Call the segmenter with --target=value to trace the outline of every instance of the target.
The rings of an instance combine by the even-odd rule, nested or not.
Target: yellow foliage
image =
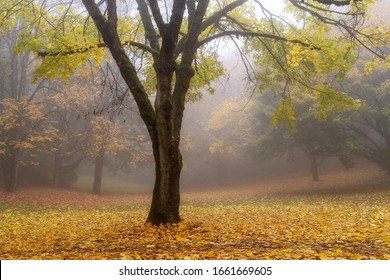
[[[8,98],[0,101],[0,108],[1,112],[0,117],[0,138],[3,140],[0,143],[0,153],[5,154],[7,147],[9,148],[26,150],[35,148],[39,144],[51,142],[56,135],[57,130],[51,127],[51,126],[48,122],[44,128],[39,125],[47,121],[47,117],[45,115],[43,106],[31,102],[27,96],[23,96],[19,100]]]
[[[385,259],[389,257],[390,247],[389,239],[390,225],[390,215],[388,204],[390,192],[368,194],[360,194],[341,197],[320,197],[264,200],[233,198],[206,198],[202,200],[187,200],[182,209],[183,222],[177,225],[161,226],[153,226],[145,223],[148,205],[142,202],[118,208],[110,207],[76,209],[66,208],[26,208],[0,204],[0,259],[7,259]]]
[[[97,155],[102,148],[106,153],[111,154],[115,154],[126,149],[126,144],[127,142],[123,134],[118,126],[113,122],[109,120],[103,116],[95,116],[90,120],[91,130],[90,141],[89,145],[90,147],[87,152],[91,156]]]

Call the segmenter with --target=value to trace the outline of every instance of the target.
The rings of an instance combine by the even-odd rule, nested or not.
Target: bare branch
[[[345,6],[351,5],[351,1],[347,0],[342,1],[332,0],[316,0],[314,1],[325,5],[332,5],[340,7]],[[360,2],[363,0],[355,0],[355,2]],[[302,2],[304,2],[303,0]]]
[[[230,3],[232,4],[227,5],[211,16],[205,20],[203,21],[201,31],[203,31],[207,29],[210,26],[216,23],[222,18],[228,14],[228,12],[229,12],[242,5],[249,0],[237,0],[237,1]]]
[[[166,26],[166,25],[162,17],[158,4],[157,0],[148,0],[150,9],[151,9],[153,16],[159,30],[160,34],[165,34]]]
[[[172,13],[169,24],[168,25],[168,31],[170,32],[170,36],[172,36],[176,41],[179,35],[179,34],[183,19],[183,15],[185,10],[186,4],[186,0],[174,0],[172,11]]]
[[[223,31],[220,33],[209,37],[199,42],[198,46],[200,46],[208,43],[216,39],[228,36],[249,37],[267,38],[279,41],[292,43],[301,45],[308,48],[317,50],[321,50],[322,49],[318,47],[311,44],[306,43],[302,41],[294,39],[287,39],[287,38],[272,34],[257,32],[247,31],[243,31],[232,30],[228,31]]]
[[[146,0],[136,0],[138,5],[138,11],[139,11],[142,23],[145,29],[145,35],[151,46],[157,53],[160,48],[160,45],[158,39],[159,39],[159,35],[157,34],[152,22],[148,7],[145,1]]]

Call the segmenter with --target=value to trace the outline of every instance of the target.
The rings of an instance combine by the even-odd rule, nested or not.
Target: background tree
[[[332,157],[337,157],[345,167],[352,167],[352,153],[350,148],[353,144],[353,140],[349,136],[342,127],[336,113],[330,114],[326,120],[320,120],[316,115],[315,103],[313,97],[303,94],[294,94],[294,122],[289,126],[288,122],[278,126],[275,122],[281,110],[292,107],[278,105],[278,99],[273,92],[267,92],[257,100],[257,109],[253,111],[255,120],[261,120],[252,126],[254,130],[253,134],[258,136],[252,140],[251,150],[256,154],[262,158],[266,158],[287,155],[289,159],[293,159],[302,152],[308,160],[313,181],[320,181],[318,166],[327,158]],[[274,119],[274,126],[271,126]],[[279,110],[274,109],[279,106]],[[292,114],[287,112],[288,116]]]
[[[102,116],[94,116],[90,121],[90,140],[87,145],[89,146],[86,153],[95,158],[95,168],[93,188],[93,194],[101,195],[102,180],[102,176],[104,161],[106,155],[114,155],[126,149],[126,142],[119,128],[115,124],[115,123],[107,119]]]
[[[22,160],[23,153],[28,151],[32,152],[45,143],[53,141],[57,131],[52,127],[47,125],[47,115],[45,114],[41,105],[30,103],[28,97],[24,96],[18,101],[10,98],[0,101],[0,109],[1,113],[0,120],[0,158],[5,187],[7,191],[16,192],[16,182],[18,175],[18,170]]]
[[[383,169],[385,172],[390,173],[390,88],[389,71],[383,67],[376,67],[375,72],[369,75],[364,75],[364,68],[365,61],[362,57],[358,62],[354,68],[348,74],[346,79],[343,83],[343,89],[348,92],[351,96],[364,100],[365,106],[356,111],[344,115],[343,123],[344,127],[357,141],[359,145],[355,145],[354,151],[359,155],[373,162]]]
[[[93,189],[93,194],[101,194],[103,165],[116,168],[116,164],[106,164],[110,157],[114,161],[119,161],[115,157],[119,152],[127,155],[127,158],[122,157],[120,161],[123,166],[135,166],[140,162],[145,160],[146,152],[139,148],[143,138],[141,130],[135,125],[136,121],[126,121],[119,125],[120,121],[124,117],[116,111],[124,108],[117,108],[112,104],[116,102],[117,95],[122,96],[120,92],[112,94],[112,85],[108,80],[113,78],[104,76],[100,70],[94,69],[87,75],[74,77],[65,85],[59,85],[57,91],[52,93],[45,101],[52,110],[51,114],[56,121],[56,125],[61,132],[54,146],[54,178],[60,178],[59,183],[65,179],[84,161],[92,161],[95,166]],[[126,118],[129,118],[130,110],[126,114]],[[123,100],[121,106],[125,106]]]
[[[365,105],[361,107],[359,111],[354,111],[344,115],[343,124],[344,128],[355,138],[359,145],[353,147],[357,155],[365,158],[376,164],[388,174],[390,171],[390,162],[389,137],[390,133],[389,110],[389,95],[390,91],[389,78],[389,72],[388,68],[377,60],[371,60],[371,53],[361,48],[359,57],[353,67],[339,87],[354,98],[363,100]],[[383,15],[389,14],[390,10],[388,1],[379,1],[370,9],[373,16],[368,19],[368,24],[376,27],[377,36],[387,36],[382,34],[390,24],[389,18]]]
[[[37,149],[45,142],[49,142],[53,141],[56,132],[48,121],[47,112],[44,107],[40,104],[41,100],[36,96],[42,92],[45,81],[41,79],[35,86],[31,85],[32,73],[35,60],[32,56],[30,51],[16,53],[15,48],[18,42],[22,30],[27,28],[23,20],[23,15],[15,16],[16,12],[22,12],[26,16],[24,9],[14,1],[10,1],[10,3],[3,3],[0,9],[1,13],[0,20],[4,20],[0,28],[0,47],[1,51],[0,62],[0,143],[0,157],[1,165],[5,187],[9,191],[16,191],[16,180],[18,176],[19,167],[21,163],[28,164],[25,157],[30,157],[37,154]],[[30,28],[29,31],[33,32],[34,28]]]

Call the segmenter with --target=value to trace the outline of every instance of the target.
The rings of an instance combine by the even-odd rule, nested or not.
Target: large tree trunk
[[[158,73],[157,94],[155,105],[156,111],[156,123],[155,130],[149,131],[153,145],[153,151],[155,162],[155,169],[156,175],[151,206],[147,221],[155,225],[180,222],[179,208],[180,204],[180,177],[183,164],[180,149],[180,138],[183,115],[184,113],[185,95],[190,85],[190,81],[194,74],[194,69],[187,67],[174,68],[174,62],[170,61],[166,62],[162,61],[156,68],[156,72]],[[172,78],[175,70],[176,76],[176,84],[172,94]]]
[[[95,161],[95,167],[94,178],[93,189],[92,193],[96,195],[101,195],[102,181],[103,170],[104,164],[104,149],[100,149],[99,154],[96,156]]]
[[[148,223],[157,224],[177,223],[181,220],[179,212],[180,200],[180,176],[182,168],[182,162],[180,154],[179,147],[171,147],[176,150],[175,153],[170,153],[164,148],[156,149],[154,144],[155,170],[155,182],[150,210],[147,220]]]

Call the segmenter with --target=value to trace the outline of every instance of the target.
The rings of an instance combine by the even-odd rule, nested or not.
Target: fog
[[[204,191],[212,189],[218,190],[253,186],[264,187],[267,182],[283,182],[289,189],[289,183],[300,178],[304,182],[312,182],[310,164],[303,151],[298,148],[300,144],[296,144],[282,154],[264,158],[262,155],[257,154],[251,146],[261,131],[273,130],[269,118],[259,119],[255,110],[259,108],[254,105],[263,95],[256,90],[256,84],[249,82],[247,70],[232,49],[227,46],[221,56],[227,73],[211,85],[216,90],[212,94],[206,90],[202,90],[202,98],[196,101],[187,102],[183,121],[182,142],[182,152],[184,165],[181,178],[181,190],[186,191]],[[133,161],[132,156],[140,157],[131,152],[125,158],[122,154],[118,163],[103,168],[102,193],[118,192],[137,193],[152,193],[154,182],[154,164],[151,156],[150,143],[145,143],[146,132],[131,99],[129,103],[131,114],[123,113],[118,115],[119,122],[125,125],[123,129],[140,133],[142,142],[131,140],[128,145],[139,145],[137,149],[144,149],[146,154],[138,161]],[[49,186],[53,185],[50,162],[47,155],[41,155],[41,162],[36,165],[26,165],[20,167],[18,183],[18,188]],[[86,157],[72,172],[72,178],[61,187],[90,191],[93,185],[94,175],[94,161]],[[336,173],[342,176],[352,173],[341,164],[336,154],[323,156],[319,165],[320,181],[324,175]],[[357,154],[353,158],[358,170],[367,167],[370,171],[376,165]],[[89,108],[84,108],[85,115],[74,120],[74,124],[83,126],[82,122],[89,119]],[[69,160],[70,165],[77,160],[80,151],[76,151]],[[366,131],[380,143],[383,139],[372,131]],[[117,155],[112,155],[109,160],[115,163]],[[126,160],[133,163],[127,167]],[[119,110],[129,110],[125,107]],[[255,125],[261,123],[260,127]],[[376,170],[373,174],[377,175]]]
[[[271,185],[280,182],[288,190],[294,182],[300,182],[304,184],[315,184],[312,180],[309,161],[302,151],[294,151],[297,147],[291,147],[291,154],[287,153],[283,155],[267,158],[263,158],[255,153],[248,147],[248,143],[240,143],[245,147],[238,147],[237,143],[244,141],[241,134],[218,134],[218,140],[237,149],[237,151],[218,154],[211,152],[210,148],[216,140],[216,134],[211,131],[209,124],[215,117],[215,112],[226,111],[230,119],[226,124],[229,131],[241,125],[250,125],[254,115],[252,104],[257,97],[261,95],[248,80],[246,69],[239,59],[233,55],[231,50],[225,48],[224,63],[227,73],[212,85],[217,89],[213,95],[206,91],[202,92],[203,96],[199,101],[189,102],[186,106],[183,123],[182,144],[182,152],[184,165],[181,178],[181,189],[185,192],[234,189],[239,188],[245,188],[249,186],[256,188],[267,188]],[[148,162],[127,172],[113,172],[105,168],[103,179],[103,192],[152,193],[155,175],[153,160],[149,157]],[[320,182],[334,184],[334,176],[353,178],[353,174],[367,171],[367,181],[371,180],[373,176],[384,176],[379,167],[368,160],[358,156],[354,156],[354,168],[346,168],[338,159],[336,154],[323,158],[319,166]],[[73,188],[86,190],[90,189],[93,183],[94,170],[92,164],[85,164],[77,170],[78,180],[73,184]],[[266,127],[272,127],[268,119],[264,121]],[[217,117],[215,121],[221,121]],[[233,57],[232,61],[227,59]],[[381,141],[380,136],[377,141]]]

